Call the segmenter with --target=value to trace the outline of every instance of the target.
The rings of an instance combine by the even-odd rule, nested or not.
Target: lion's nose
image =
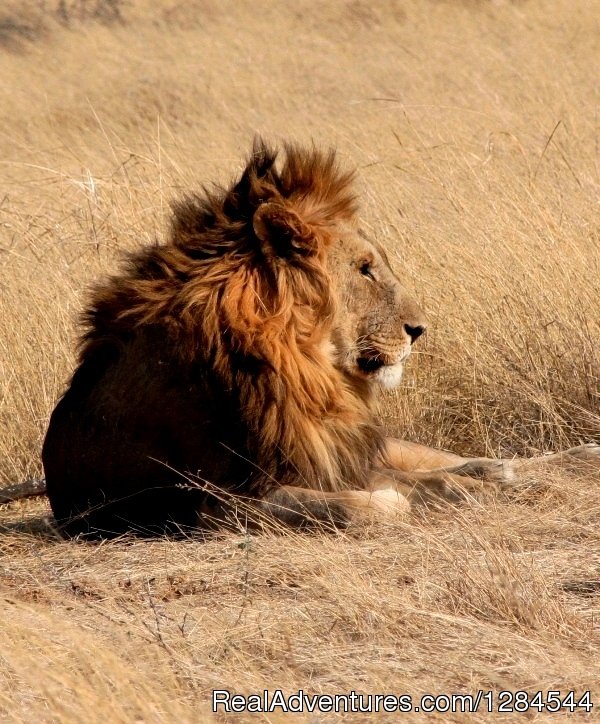
[[[406,332],[409,336],[411,340],[412,345],[425,331],[425,325],[420,325],[412,326],[408,324],[404,324],[404,328]]]

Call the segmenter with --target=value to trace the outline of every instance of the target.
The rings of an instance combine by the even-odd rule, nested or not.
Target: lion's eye
[[[375,280],[375,277],[373,273],[372,268],[371,262],[365,261],[360,266],[360,273],[365,276],[372,280]]]

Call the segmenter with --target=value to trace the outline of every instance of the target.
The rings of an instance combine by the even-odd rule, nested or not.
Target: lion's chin
[[[404,369],[404,362],[408,354],[391,364],[386,364],[382,361],[382,357],[377,355],[360,357],[355,363],[356,369],[355,373],[372,383],[388,389],[396,387],[401,381]]]
[[[386,389],[391,389],[399,385],[403,375],[404,367],[403,362],[399,362],[393,365],[385,365],[372,375],[373,380]]]

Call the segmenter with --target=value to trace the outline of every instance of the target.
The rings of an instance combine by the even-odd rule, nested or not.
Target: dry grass
[[[260,3],[162,0],[41,2],[9,0],[0,12],[0,471],[2,484],[40,473],[39,449],[47,417],[72,368],[77,318],[88,282],[116,265],[120,252],[161,235],[170,199],[181,189],[232,176],[255,133],[335,144],[348,162],[359,164],[363,186],[365,223],[388,245],[400,273],[428,311],[431,330],[412,363],[405,387],[384,400],[381,413],[391,433],[473,454],[531,453],[600,439],[599,85],[599,19],[592,3],[451,1]],[[103,545],[79,545],[55,540],[44,500],[22,502],[1,509],[0,603],[4,624],[0,632],[0,715],[10,721],[193,721],[209,719],[211,689],[391,692],[569,689],[600,691],[599,581],[600,577],[600,489],[597,471],[548,476],[506,498],[418,516],[404,525],[337,536],[228,536],[209,542],[119,541]]]

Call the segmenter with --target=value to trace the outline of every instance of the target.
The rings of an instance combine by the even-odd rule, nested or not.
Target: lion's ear
[[[318,247],[318,239],[313,229],[303,221],[295,211],[277,202],[270,201],[261,204],[256,211],[253,218],[253,228],[258,239],[262,242],[263,250],[272,255],[287,257],[297,254],[308,255],[316,254]]]

